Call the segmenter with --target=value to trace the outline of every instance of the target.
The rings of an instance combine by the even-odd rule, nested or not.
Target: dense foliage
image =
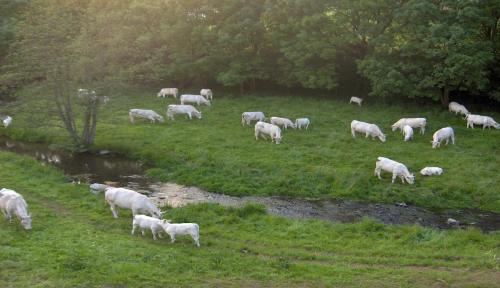
[[[110,79],[132,83],[162,83],[166,86],[212,85],[216,83],[244,90],[271,84],[282,86],[333,90],[384,97],[429,97],[441,100],[443,105],[456,95],[488,97],[499,100],[500,37],[498,31],[500,15],[500,2],[493,0],[317,0],[157,0],[153,1],[131,0],[77,0],[65,1],[31,0],[24,11],[24,19],[14,41],[12,32],[0,34],[1,39],[9,38],[0,47],[0,59],[7,43],[13,42],[12,58],[17,68],[3,75],[3,83],[16,80],[28,81],[50,77],[44,66],[52,66],[54,60],[68,60],[65,76],[82,84]],[[4,0],[2,6],[11,6],[20,1]],[[15,13],[19,13],[18,9],[5,9],[2,13]],[[33,59],[43,60],[33,65]],[[34,66],[41,69],[25,69]]]

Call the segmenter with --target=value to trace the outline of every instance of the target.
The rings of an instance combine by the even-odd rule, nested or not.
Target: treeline
[[[9,64],[5,65],[1,82],[5,85],[21,81],[56,79],[87,83],[116,80],[131,83],[161,83],[165,86],[211,85],[215,83],[244,90],[260,88],[265,85],[333,90],[342,87],[356,87],[361,94],[370,92],[373,97],[429,97],[447,104],[450,96],[456,94],[500,100],[500,36],[499,32],[500,0],[221,0],[33,0],[23,5],[21,18],[10,46]]]

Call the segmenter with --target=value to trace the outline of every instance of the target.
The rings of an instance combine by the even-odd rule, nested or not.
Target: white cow
[[[31,216],[28,212],[28,206],[21,194],[18,193],[13,190],[3,188],[0,191],[0,209],[6,218],[11,222],[13,213],[20,221],[24,229],[29,230],[32,228],[31,223]]]
[[[156,218],[162,218],[162,213],[156,206],[148,197],[130,189],[122,188],[108,187],[105,191],[105,200],[110,206],[110,208],[113,214],[114,218],[118,218],[118,211],[117,207],[128,209],[132,210],[134,216],[140,213],[148,214]]]
[[[405,142],[408,141],[413,138],[413,130],[411,126],[407,125],[406,124],[403,128],[404,140]]]
[[[192,119],[193,115],[199,119],[203,118],[202,117],[202,113],[196,109],[196,108],[191,105],[178,105],[172,104],[168,106],[166,114],[169,119],[174,120],[174,116],[180,114],[184,114],[188,115],[189,119]]]
[[[467,124],[467,128],[471,127],[472,129],[474,128],[474,124],[477,125],[482,125],[483,127],[483,131],[487,126],[488,128],[493,127],[497,129],[500,129],[500,124],[497,123],[492,117],[479,115],[469,114],[466,115]]]
[[[433,139],[431,142],[432,144],[432,148],[440,147],[441,142],[444,140],[446,141],[445,144],[447,145],[450,139],[451,139],[453,146],[455,143],[454,132],[452,128],[450,127],[446,127],[438,130],[433,134]]]
[[[6,128],[11,125],[13,119],[11,118],[13,117],[7,116],[3,119],[2,123],[3,121],[3,126]]]
[[[456,102],[450,102],[449,105],[449,111],[455,113],[455,115],[458,113],[463,115],[467,115],[471,113],[462,105]]]
[[[414,175],[410,173],[407,167],[403,164],[395,161],[388,158],[382,157],[378,157],[378,162],[377,160],[374,173],[380,180],[381,178],[380,174],[382,170],[387,172],[392,173],[392,182],[393,184],[397,176],[401,178],[403,185],[406,182],[410,184],[414,184]]]
[[[310,120],[307,118],[297,118],[295,121],[295,126],[299,129],[301,129],[303,126],[307,130],[310,124]]]
[[[211,89],[201,89],[200,91],[200,95],[204,97],[208,100],[213,100],[213,95]]]
[[[275,142],[276,144],[280,144],[281,140],[281,130],[278,126],[260,121],[255,124],[255,137],[257,141],[259,136],[265,138],[265,135],[269,135],[271,138],[272,142]]]
[[[356,137],[355,132],[361,133],[365,133],[365,137],[371,136],[373,140],[376,137],[378,137],[380,141],[385,142],[386,140],[386,135],[382,133],[382,132],[378,126],[374,124],[364,122],[355,120],[354,119],[351,123],[351,132],[354,139]]]
[[[177,98],[178,92],[178,88],[163,88],[157,93],[157,97],[161,97],[164,98],[170,95],[174,97],[175,98]]]
[[[137,109],[131,109],[129,112],[129,119],[131,123],[135,123],[135,118],[142,118],[150,120],[154,124],[156,120],[162,123],[164,122],[164,118],[154,111],[153,110]]]
[[[265,116],[263,112],[243,112],[241,118],[242,124],[243,127],[245,124],[250,125],[251,121],[265,121]]]
[[[166,233],[170,235],[171,239],[171,243],[174,243],[177,235],[190,235],[195,242],[196,246],[200,248],[199,237],[200,239],[199,232],[199,225],[195,223],[185,223],[171,224],[169,219],[165,221],[162,221],[161,226],[162,224],[163,229]]]
[[[290,127],[294,129],[297,127],[295,125],[290,119],[281,117],[271,117],[270,119],[270,123],[284,128],[285,130],[289,127]]]
[[[157,240],[157,236],[161,237],[160,233],[164,231],[162,224],[167,222],[165,221],[167,220],[162,220],[144,215],[135,215],[133,218],[132,229],[131,234],[134,235],[135,231],[136,228],[140,228],[141,232],[141,233],[144,237],[146,229],[151,230],[153,237],[154,240]]]
[[[420,175],[421,174],[425,176],[440,175],[443,173],[443,169],[439,167],[425,167],[420,171]]]
[[[413,128],[420,128],[421,130],[420,129],[421,134],[424,134],[425,130],[426,122],[426,118],[402,118],[392,125],[392,131],[396,131],[394,130],[399,129],[402,131],[404,126],[407,125],[411,126]]]
[[[200,104],[204,104],[208,106],[211,106],[211,104],[209,100],[200,95],[184,94],[180,96],[181,104],[183,105],[187,103],[192,103],[197,104],[198,107]]]
[[[350,102],[348,103],[355,103],[359,105],[360,106],[362,105],[363,99],[358,97],[353,96],[350,98]]]

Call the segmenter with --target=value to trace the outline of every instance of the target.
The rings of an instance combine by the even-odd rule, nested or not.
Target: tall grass
[[[500,176],[500,135],[498,130],[466,129],[465,120],[438,107],[406,104],[396,105],[382,105],[368,98],[364,106],[350,105],[345,101],[318,99],[311,97],[282,97],[278,95],[237,97],[233,95],[216,95],[212,107],[202,106],[203,119],[190,121],[182,117],[161,125],[153,125],[145,121],[134,124],[129,123],[127,113],[130,108],[152,109],[164,115],[167,105],[179,101],[173,98],[157,99],[156,91],[145,89],[125,89],[111,96],[111,102],[103,108],[94,147],[115,150],[154,165],[148,173],[160,180],[198,186],[210,191],[234,195],[280,195],[310,197],[338,197],[378,202],[400,202],[436,208],[478,208],[500,212]],[[266,116],[309,117],[313,123],[309,131],[284,130],[282,144],[276,145],[262,139],[255,141],[253,126],[241,126],[242,111],[264,111]],[[64,133],[61,129],[29,129],[30,109],[23,109],[38,104],[45,92],[32,88],[20,92],[23,100],[11,128],[0,131],[19,138],[59,142],[65,142]],[[385,156],[404,163],[417,176],[415,185],[391,184],[389,174],[384,174],[381,181],[372,174],[377,156]],[[426,117],[428,121],[426,133],[422,136],[416,131],[413,141],[405,143],[401,134],[390,130],[390,125],[402,117]],[[388,135],[386,143],[364,138],[363,134],[353,139],[350,133],[350,122],[354,119],[375,123]],[[430,142],[433,131],[446,126],[454,127],[457,143],[432,150]],[[425,166],[438,166],[444,168],[444,175],[437,177],[423,177],[417,172]],[[485,112],[498,120],[500,113]]]
[[[313,287],[417,287],[449,285],[455,287],[492,287],[498,284],[500,233],[484,234],[477,230],[439,231],[413,226],[387,226],[368,220],[355,224],[336,224],[320,221],[289,220],[267,215],[259,205],[251,205],[238,209],[209,204],[194,205],[176,209],[166,208],[166,217],[176,222],[196,222],[200,224],[202,248],[196,248],[189,237],[178,237],[176,244],[170,244],[168,239],[153,241],[149,233],[144,237],[130,235],[131,212],[122,210],[118,219],[112,218],[111,211],[104,203],[103,196],[90,194],[86,185],[71,185],[61,173],[53,168],[40,165],[35,160],[0,151],[0,186],[14,189],[24,195],[33,218],[33,230],[25,232],[17,222],[11,224],[0,218],[0,287],[150,287],[195,286],[212,287],[259,286],[278,287],[290,286]]]

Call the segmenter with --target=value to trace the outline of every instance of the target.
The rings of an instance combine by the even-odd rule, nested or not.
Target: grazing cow
[[[415,179],[413,174],[411,174],[405,165],[385,157],[378,157],[378,162],[377,160],[374,173],[380,180],[381,178],[380,174],[382,170],[392,173],[392,182],[393,184],[397,176],[401,178],[403,185],[406,182],[413,185]]]
[[[24,229],[28,230],[32,229],[31,222],[31,216],[28,212],[28,206],[21,194],[18,193],[12,190],[4,188],[0,190],[0,209],[6,218],[11,222],[13,213],[20,221]]]
[[[7,116],[3,119],[2,123],[3,121],[3,126],[6,128],[11,125],[13,118],[9,116]]]
[[[192,119],[193,115],[199,119],[203,118],[202,117],[202,113],[197,110],[196,108],[191,105],[176,105],[172,104],[168,106],[166,114],[169,119],[174,120],[174,116],[180,114],[184,114],[188,115],[189,119]]]
[[[166,220],[162,220],[144,215],[135,215],[133,218],[132,229],[131,234],[134,235],[136,227],[140,228],[142,236],[146,235],[145,234],[145,229],[151,230],[152,234],[154,240],[157,240],[157,236],[161,237],[160,233],[164,231],[162,224],[166,222]]]
[[[440,175],[443,173],[443,169],[439,167],[424,167],[420,172],[421,174],[425,176]]]
[[[137,192],[129,189],[124,188],[120,188],[108,187],[105,191],[105,200],[110,206],[110,208],[113,214],[114,218],[118,218],[118,211],[117,207],[128,209],[132,210],[134,216],[140,213],[144,213],[152,216],[153,217],[161,219],[162,213],[156,206],[148,197]]]
[[[467,114],[465,118],[466,118],[467,122],[467,128],[471,127],[472,129],[474,128],[474,124],[477,125],[482,125],[483,127],[483,131],[486,127],[490,128],[493,127],[497,129],[500,129],[500,124],[497,123],[492,117],[479,115],[469,114]]]
[[[362,105],[363,99],[358,97],[353,96],[350,98],[350,102],[348,103],[355,103],[359,105],[360,106]]]
[[[265,116],[263,112],[244,112],[243,111],[241,119],[242,125],[243,127],[245,124],[250,125],[251,121],[261,121],[261,122],[265,121]]]
[[[386,135],[382,133],[382,132],[378,126],[374,124],[364,122],[355,120],[354,119],[351,123],[351,132],[354,139],[355,137],[355,132],[361,133],[365,133],[365,137],[371,136],[373,140],[377,136],[381,142],[385,142],[386,140]]]
[[[204,97],[208,100],[212,101],[213,99],[213,95],[211,89],[201,89],[200,91],[200,95]]]
[[[307,118],[297,118],[295,121],[295,126],[300,130],[303,126],[307,130],[310,124],[310,120]]]
[[[403,128],[404,140],[405,142],[408,141],[413,138],[413,130],[411,126],[407,125],[406,124]]]
[[[424,134],[425,130],[426,123],[426,119],[424,118],[402,118],[392,125],[392,131],[396,131],[394,130],[399,129],[402,131],[404,126],[407,125],[411,126],[413,128],[420,128],[421,130],[420,129],[421,134]]]
[[[447,145],[450,139],[451,139],[453,146],[455,143],[454,132],[452,128],[450,127],[446,127],[438,130],[433,134],[433,140],[431,141],[432,145],[432,148],[435,148],[440,147],[440,143],[444,140],[446,141],[445,144]]]
[[[210,101],[206,99],[202,96],[201,95],[183,94],[180,98],[182,106],[183,105],[189,103],[195,103],[198,107],[200,104],[204,104],[208,106],[212,106],[211,105]]]
[[[177,98],[178,92],[178,88],[163,88],[157,93],[157,97],[160,97],[165,98],[170,95],[170,96],[174,96],[172,97]]]
[[[169,219],[165,221],[162,221],[161,224],[165,232],[170,235],[171,239],[171,243],[174,243],[177,235],[190,235],[195,242],[196,247],[200,247],[199,238],[200,238],[199,233],[199,225],[195,223],[185,223],[171,224]]]
[[[455,115],[458,113],[462,115],[467,115],[471,113],[462,105],[456,102],[450,102],[449,105],[449,111],[455,113]]]
[[[154,124],[156,120],[162,123],[164,122],[164,118],[154,111],[153,110],[137,109],[131,109],[129,112],[129,119],[132,124],[135,123],[135,118],[142,118],[150,120]]]
[[[276,144],[280,144],[281,140],[281,130],[278,126],[260,121],[255,124],[255,137],[257,141],[259,136],[263,137],[265,140],[265,135],[269,135],[271,138],[272,142],[275,142]]]
[[[270,119],[270,123],[275,125],[278,126],[282,127],[286,130],[288,127],[292,127],[294,129],[296,128],[295,124],[289,119],[288,118],[276,117],[271,117]]]

